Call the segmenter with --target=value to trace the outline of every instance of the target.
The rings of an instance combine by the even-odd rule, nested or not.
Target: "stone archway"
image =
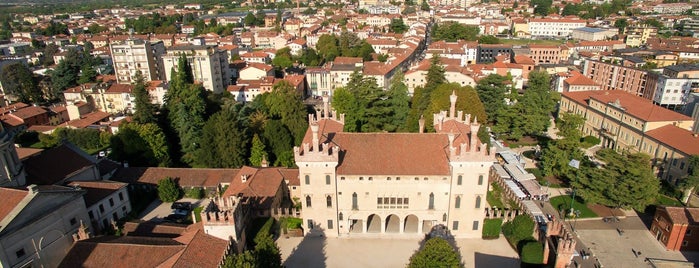
[[[353,219],[351,220],[350,231],[352,233],[362,233],[363,231],[363,220],[357,219]]]
[[[411,214],[407,216],[406,217],[404,221],[404,233],[418,233],[419,220],[418,220],[417,216]]]
[[[400,219],[397,215],[393,214],[391,214],[386,218],[385,227],[385,232],[388,233],[399,233],[400,231]]]
[[[381,226],[382,224],[380,216],[379,216],[375,214],[372,214],[368,217],[367,222],[367,233],[381,233]]]

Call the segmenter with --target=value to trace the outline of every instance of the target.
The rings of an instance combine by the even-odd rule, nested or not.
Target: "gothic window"
[[[357,194],[355,191],[352,195],[352,209],[354,210],[358,210],[357,198]]]
[[[326,185],[330,185],[331,183],[331,177],[330,175],[326,175],[325,180],[326,178]]]
[[[476,198],[475,204],[475,208],[480,208],[481,206],[481,198],[482,197],[478,196]]]
[[[447,214],[445,213],[444,212],[442,221],[447,221]]]
[[[483,175],[479,175],[478,181],[478,185],[482,185],[483,183]]]
[[[305,175],[305,184],[308,185],[310,184],[310,177],[309,175]]]
[[[306,207],[309,208],[311,207],[311,198],[310,196],[306,196]]]
[[[479,221],[473,221],[473,228],[471,229],[475,230],[478,230],[479,225]]]
[[[338,216],[338,220],[341,221],[343,220],[343,213],[340,212]]]
[[[332,206],[332,198],[331,196],[327,196],[326,199],[326,206],[329,208],[333,207]]]
[[[433,208],[434,210],[434,195],[435,194],[431,193],[430,192],[429,199],[428,209],[432,210]]]
[[[459,175],[457,181],[457,185],[462,185],[462,181],[463,177],[462,175]]]
[[[453,225],[452,230],[458,230],[459,225],[459,221],[453,221]]]
[[[458,208],[456,209],[460,208],[461,198],[460,196],[457,196],[455,200],[455,208]]]

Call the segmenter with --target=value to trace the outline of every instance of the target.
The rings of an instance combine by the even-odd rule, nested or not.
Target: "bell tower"
[[[1,124],[0,125],[0,186],[9,187],[14,187],[26,185],[26,176],[21,162],[18,157],[13,140]]]

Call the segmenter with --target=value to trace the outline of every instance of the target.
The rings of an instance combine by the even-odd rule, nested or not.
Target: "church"
[[[449,112],[444,111],[433,115],[436,133],[424,133],[424,120],[420,119],[420,133],[343,133],[344,115],[330,110],[328,99],[324,98],[323,110],[309,116],[309,126],[301,146],[294,148],[295,161],[299,169],[300,189],[299,195],[302,205],[302,214],[307,235],[323,235],[329,237],[347,237],[422,236],[438,225],[445,225],[456,238],[481,238],[488,182],[488,173],[495,160],[494,153],[489,153],[486,144],[482,143],[477,136],[480,124],[468,114],[455,111],[457,97],[454,93],[450,96],[451,106]]]

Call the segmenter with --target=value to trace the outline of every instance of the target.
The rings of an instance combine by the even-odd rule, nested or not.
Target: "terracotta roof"
[[[113,180],[130,183],[138,182],[141,183],[156,184],[163,178],[170,177],[178,181],[179,185],[183,187],[216,187],[221,183],[227,183],[233,180],[240,169],[223,169],[201,168],[167,168],[153,167],[147,168],[133,167],[119,169],[112,178]]]
[[[29,193],[25,190],[22,190],[6,188],[0,188],[0,197],[1,195],[3,200],[0,204],[0,221],[2,221],[27,195]]]
[[[48,113],[44,108],[36,106],[27,106],[29,107],[22,108],[15,111],[12,114],[22,119],[26,119]]]
[[[125,222],[123,229],[123,233],[128,236],[136,236],[159,237],[167,237],[174,238],[179,236],[185,231],[186,227],[181,224],[169,223],[157,223],[150,221],[145,222]]]
[[[571,77],[564,80],[564,82],[569,84],[570,85],[584,85],[595,86],[597,85],[593,80],[582,74],[576,71],[572,71],[571,73]]]
[[[516,55],[514,58],[514,62],[520,64],[536,65],[535,64],[535,63],[530,57],[523,55]]]
[[[665,210],[669,216],[673,224],[694,224],[699,222],[699,208],[675,207],[660,207]]]
[[[93,267],[97,268],[116,267],[156,267],[163,263],[174,255],[184,250],[186,246],[171,239],[165,238],[161,238],[121,236],[122,237],[100,237],[76,242],[71,248],[58,267]]]
[[[17,150],[16,151],[20,160],[24,160],[24,159],[37,154],[43,151],[43,149],[42,149],[41,149],[20,147],[15,149]]]
[[[203,230],[198,229],[194,236],[173,266],[173,268],[181,267],[185,268],[194,267],[213,267],[211,268],[219,267],[220,262],[225,258],[228,248],[230,242],[205,234]]]
[[[133,89],[133,86],[129,84],[118,84],[114,83],[109,86],[105,93],[108,94],[131,93]]]
[[[672,125],[666,125],[646,132],[646,135],[666,145],[682,152],[687,155],[699,155],[699,137],[694,136],[691,131]]]
[[[230,185],[223,196],[237,196],[241,194],[245,197],[250,198],[255,201],[258,208],[267,208],[271,206],[271,202],[274,198],[279,190],[283,185],[282,182],[286,179],[285,175],[294,177],[294,170],[296,173],[296,177],[298,177],[298,170],[274,167],[259,168],[244,166],[230,182]],[[244,183],[242,179],[245,176],[246,180]],[[281,172],[283,170],[286,172]]]
[[[26,130],[31,131],[40,132],[42,133],[52,131],[57,127],[55,126],[37,125],[33,125]]]
[[[336,174],[345,175],[446,175],[450,173],[449,161],[445,150],[448,145],[447,134],[393,133],[337,133],[328,137],[332,142],[340,146],[343,153]]]
[[[273,68],[273,66],[266,64],[253,62],[249,62],[247,65],[247,67],[243,68],[243,70],[249,68],[254,68],[262,70],[266,72],[268,72],[272,70]]]
[[[5,114],[15,110],[23,108],[28,106],[30,105],[20,102],[16,102],[0,108],[0,114]]]
[[[45,150],[40,154],[30,157],[24,161],[28,184],[51,185],[60,182],[68,177],[74,175],[78,172],[94,166],[94,159],[73,145],[66,143],[54,148]]]
[[[85,202],[86,207],[90,208],[89,207],[101,201],[110,195],[127,186],[127,184],[119,182],[105,180],[103,181],[86,181],[72,182],[68,185],[74,187],[78,186],[87,192],[83,195]]]
[[[100,111],[94,111],[96,112],[89,113],[84,115],[79,119],[72,120],[68,122],[61,124],[60,126],[64,127],[85,128],[91,125],[97,124],[97,123],[101,122],[110,117],[110,114]]]
[[[610,103],[618,101],[625,110],[626,113],[640,119],[648,122],[661,121],[680,121],[693,120],[689,117],[653,104],[648,100],[623,91],[607,90],[602,91],[563,92],[562,95],[586,106],[588,105],[587,101],[590,99],[594,99],[603,103]]]
[[[362,63],[363,61],[363,59],[359,57],[336,57],[333,62],[335,64],[347,64],[352,65],[358,63]]]

